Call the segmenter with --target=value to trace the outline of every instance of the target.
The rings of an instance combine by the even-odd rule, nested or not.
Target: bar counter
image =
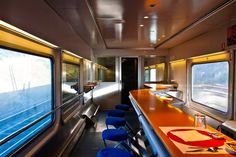
[[[159,127],[191,127],[194,125],[194,121],[192,117],[178,108],[173,106],[162,100],[153,94],[152,94],[150,89],[143,89],[139,90],[134,90],[130,92],[130,99],[132,103],[142,125],[148,122],[147,126],[151,128],[145,133],[148,139],[154,149],[156,149],[156,153],[160,156],[186,157],[195,157],[199,156],[204,157],[208,156],[213,157],[217,156],[222,157],[229,157],[234,155],[226,154],[213,154],[215,153],[209,154],[183,154],[169,138]],[[152,136],[152,128],[158,138],[153,137],[149,137],[149,135]],[[213,128],[207,125],[207,129],[211,131],[217,131]],[[233,140],[228,137],[226,137],[226,140]],[[145,126],[143,126],[144,130],[145,131]]]

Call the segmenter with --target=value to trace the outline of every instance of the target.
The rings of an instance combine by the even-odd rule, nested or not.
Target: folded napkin
[[[172,134],[178,137],[187,142],[202,141],[207,140],[211,140],[212,138],[208,136],[202,134],[195,130],[190,130],[186,131],[171,131]]]

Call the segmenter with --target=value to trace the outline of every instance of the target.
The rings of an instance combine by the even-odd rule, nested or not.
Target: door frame
[[[143,86],[144,82],[144,57],[138,56],[123,56],[119,57],[119,77],[118,81],[121,86],[122,80],[122,58],[137,58],[138,60],[138,88],[141,88]]]

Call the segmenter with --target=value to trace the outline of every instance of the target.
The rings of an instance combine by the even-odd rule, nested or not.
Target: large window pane
[[[194,101],[223,112],[227,112],[228,110],[228,93],[229,71],[229,66],[228,62],[218,62],[214,63],[198,64],[192,66],[192,100]]]
[[[52,110],[52,71],[51,60],[47,58],[26,54],[17,52],[10,50],[0,48],[0,71],[1,75],[0,80],[0,134],[0,141],[17,131],[24,127],[35,120],[41,117]],[[38,132],[52,121],[52,116],[47,117],[32,127],[25,131],[6,143],[0,146],[0,156],[5,156],[14,149],[23,143]]]
[[[79,66],[74,64],[64,63],[63,64],[62,81],[63,98],[63,102],[64,102],[74,97],[79,91],[80,86],[79,85]]]
[[[150,81],[156,81],[156,69],[150,69]]]

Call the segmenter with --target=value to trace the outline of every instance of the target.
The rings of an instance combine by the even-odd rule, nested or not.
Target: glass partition
[[[166,82],[165,77],[165,63],[166,57],[162,56],[159,56],[152,55],[148,56],[145,56],[144,61],[144,78],[145,82],[150,82],[155,83],[162,82]]]
[[[115,57],[98,57],[97,60],[97,64],[99,65],[96,70],[95,75],[95,77],[97,81],[108,82],[113,82],[117,81],[115,79],[115,61],[116,63]]]

